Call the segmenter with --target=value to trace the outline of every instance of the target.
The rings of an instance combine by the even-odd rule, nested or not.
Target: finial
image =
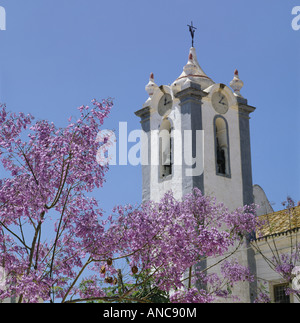
[[[234,90],[234,94],[237,96],[242,97],[240,91],[242,88],[244,84],[242,80],[240,80],[238,71],[236,68],[234,72],[234,77],[233,79],[230,83],[231,88]]]
[[[150,75],[149,82],[146,86],[145,88],[148,94],[151,99],[153,95],[156,88],[157,88],[159,87],[155,84],[154,79],[154,75],[152,72]]]
[[[189,29],[192,39],[192,47],[194,47],[194,37],[195,31],[197,28],[193,26],[193,22],[191,22],[191,25],[186,25],[190,28]]]

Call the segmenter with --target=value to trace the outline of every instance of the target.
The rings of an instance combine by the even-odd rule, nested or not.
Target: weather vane
[[[190,28],[189,29],[192,39],[192,47],[194,47],[194,37],[195,31],[197,28],[193,26],[193,22],[191,22],[191,25],[186,25]]]

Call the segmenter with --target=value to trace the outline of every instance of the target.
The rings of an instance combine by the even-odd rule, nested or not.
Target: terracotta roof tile
[[[258,216],[264,223],[260,229],[256,233],[256,239],[265,238],[269,236],[278,235],[294,231],[300,229],[300,206],[297,206],[290,209],[286,209],[276,212],[265,215]]]

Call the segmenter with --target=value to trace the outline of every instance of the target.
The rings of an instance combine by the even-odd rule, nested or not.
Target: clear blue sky
[[[128,131],[140,128],[139,120],[134,114],[148,98],[144,88],[152,71],[158,85],[171,83],[180,75],[185,64],[191,43],[187,26],[192,20],[196,26],[195,45],[200,65],[215,82],[229,84],[233,77],[234,68],[238,68],[244,86],[242,93],[249,103],[257,108],[251,119],[251,133],[253,176],[254,183],[261,185],[276,209],[281,209],[280,204],[288,194],[298,201],[300,197],[299,119],[300,113],[300,31],[294,31],[291,26],[293,6],[300,5],[300,1],[254,0],[250,1],[230,0],[154,0],[150,1],[138,0],[0,0],[0,6],[6,7],[7,31],[0,31],[0,101],[5,102],[11,111],[21,111],[35,115],[39,119],[48,119],[63,127],[69,116],[75,114],[78,106],[89,103],[92,98],[115,97],[115,108],[104,127],[118,129],[119,121],[128,121]],[[130,166],[112,166],[103,189],[97,191],[97,196],[107,213],[116,204],[141,202],[141,168]]]

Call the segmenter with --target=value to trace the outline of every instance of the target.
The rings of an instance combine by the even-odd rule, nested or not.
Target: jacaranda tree
[[[240,281],[253,280],[251,273],[233,258],[234,252],[240,248],[248,235],[258,226],[253,206],[247,206],[230,213],[225,206],[217,203],[212,197],[204,196],[196,189],[181,201],[177,201],[170,192],[158,203],[148,202],[137,207],[129,206],[116,206],[110,216],[104,216],[98,203],[92,192],[103,185],[108,165],[98,165],[96,158],[99,148],[110,138],[104,138],[102,143],[95,139],[113,105],[111,100],[95,101],[89,106],[80,106],[78,120],[69,119],[66,127],[60,128],[45,120],[37,121],[30,115],[8,113],[4,105],[0,105],[0,159],[6,175],[0,181],[0,265],[5,273],[5,286],[0,289],[0,299],[14,297],[19,302],[82,302],[87,301],[120,302],[151,302],[158,295],[173,302],[210,302],[219,297],[228,297],[231,286]],[[208,257],[213,258],[218,257],[219,275],[213,273],[213,264],[207,269],[200,265]]]

